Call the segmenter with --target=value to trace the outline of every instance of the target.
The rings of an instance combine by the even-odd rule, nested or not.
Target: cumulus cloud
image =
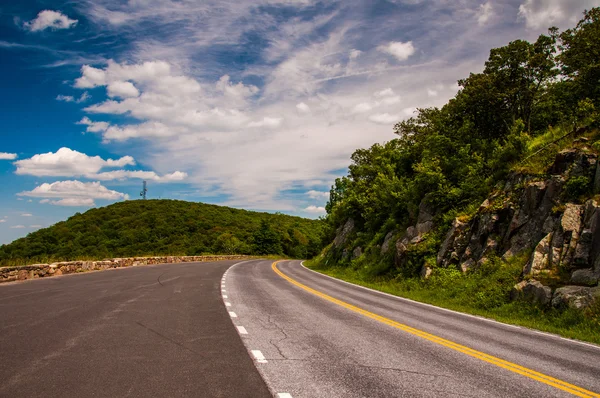
[[[109,97],[131,98],[139,96],[139,92],[137,88],[130,82],[117,81],[110,83],[107,87],[107,93]]]
[[[84,207],[92,207],[96,205],[94,199],[88,198],[68,198],[64,199],[56,200],[44,199],[39,202],[45,204],[49,204],[61,206]]]
[[[330,193],[326,191],[322,191],[310,190],[305,193],[311,198],[314,199],[329,199]]]
[[[399,115],[392,115],[388,113],[383,113],[381,114],[376,114],[369,116],[369,120],[375,123],[385,125],[393,125],[402,119]]]
[[[13,160],[17,158],[17,154],[13,153],[0,152],[0,160]]]
[[[302,102],[296,105],[297,110],[302,113],[310,113],[310,108],[306,103]]]
[[[261,121],[250,122],[247,127],[265,127],[274,128],[280,126],[283,119],[282,118],[278,118],[264,117]]]
[[[110,124],[107,122],[95,122],[91,121],[88,117],[83,117],[77,124],[87,125],[86,131],[89,132],[97,133],[104,132],[109,128]]]
[[[353,108],[352,113],[364,113],[369,111],[373,109],[373,105],[370,104],[366,102],[365,102],[357,104]]]
[[[479,26],[481,26],[485,25],[492,16],[493,14],[493,9],[491,1],[489,1],[485,3],[480,5],[479,10],[477,17],[477,19]]]
[[[104,181],[115,180],[122,180],[134,178],[139,179],[145,179],[160,182],[173,182],[182,181],[187,177],[187,173],[178,171],[160,176],[153,171],[131,170],[125,170],[101,171],[106,168],[120,168],[126,166],[136,166],[135,160],[130,156],[125,156],[116,160],[110,159],[105,160],[98,156],[89,156],[83,153],[63,147],[55,153],[38,154],[29,159],[25,159],[14,162],[17,167],[16,174],[23,175],[32,175],[40,177],[82,177]],[[79,123],[88,125],[89,131],[106,129],[108,124],[104,125],[99,122],[94,123],[85,118]]]
[[[16,174],[23,175],[31,175],[40,177],[51,176],[80,176],[93,175],[99,172],[103,167],[122,167],[128,165],[135,165],[134,159],[130,156],[125,156],[117,160],[109,159],[105,160],[97,156],[89,156],[83,153],[64,147],[54,153],[50,152],[42,154],[37,154],[30,158],[14,162],[17,167]]]
[[[392,88],[388,88],[381,90],[374,93],[374,97],[379,98],[386,97],[390,97],[395,95],[395,94]]]
[[[304,209],[305,212],[317,214],[322,214],[326,213],[326,209],[324,207],[320,207],[312,205],[310,205]]]
[[[25,28],[33,32],[41,31],[49,28],[55,30],[64,29],[68,29],[75,26],[79,20],[71,19],[58,11],[48,10],[44,10],[38,13],[36,19],[24,23],[24,28]]]
[[[14,226],[10,226],[10,228],[15,229],[20,229],[27,228],[23,225],[12,225]]]
[[[525,0],[519,7],[519,17],[525,21],[527,27],[533,29],[548,28],[555,25],[562,27],[568,25],[572,25],[582,17],[582,13],[584,9],[589,9],[600,5],[597,0],[579,0],[575,1],[569,0]]]
[[[23,196],[40,198],[44,198],[40,203],[46,203],[67,206],[95,206],[94,200],[96,199],[117,201],[115,200],[125,200],[129,199],[129,195],[108,189],[99,182],[83,182],[76,180],[68,180],[66,181],[58,181],[51,183],[45,183],[38,186],[32,190],[19,193],[18,196]]]
[[[401,61],[407,60],[410,56],[414,54],[415,49],[411,40],[407,42],[390,42],[389,44],[380,46],[377,48],[381,51],[389,54]]]

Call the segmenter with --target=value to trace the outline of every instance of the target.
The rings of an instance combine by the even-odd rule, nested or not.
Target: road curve
[[[220,282],[223,274],[235,261],[210,263],[188,263],[138,267],[56,277],[0,286],[0,397],[267,397],[271,395],[233,326],[221,297]]]
[[[272,267],[272,261],[258,261],[235,266],[227,273],[225,300],[237,316],[232,320],[243,331],[241,335],[246,346],[255,357],[257,367],[272,391],[296,398],[305,397],[565,397],[571,396],[600,397],[600,347],[572,341],[530,330],[462,314],[386,295],[333,279],[303,268],[299,261],[283,261]]]

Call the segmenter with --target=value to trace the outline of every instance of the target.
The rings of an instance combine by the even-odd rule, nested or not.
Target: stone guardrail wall
[[[240,260],[252,258],[251,256],[232,255],[213,256],[179,256],[145,257],[119,258],[96,261],[76,261],[60,262],[49,264],[37,264],[25,266],[0,267],[0,283],[18,281],[83,272],[90,271],[135,266],[170,263],[197,262],[204,262],[226,260]]]

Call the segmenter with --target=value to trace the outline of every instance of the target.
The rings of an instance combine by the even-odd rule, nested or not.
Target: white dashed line
[[[227,302],[225,302],[225,305],[228,307],[232,306],[231,305],[231,303]]]
[[[293,398],[291,394],[287,393],[278,393],[277,396],[279,398]]]
[[[229,314],[231,318],[237,318],[237,314],[235,312],[231,311],[229,311]]]
[[[246,329],[244,328],[246,327],[240,326],[236,326],[236,329],[237,327],[239,333],[242,335],[247,335],[248,333]]]
[[[261,351],[257,350],[251,350],[252,353],[258,363],[267,363],[267,361]]]
[[[224,289],[222,289],[222,292],[226,292],[226,290]]]
[[[222,295],[223,298],[226,299],[229,297],[226,295]]]

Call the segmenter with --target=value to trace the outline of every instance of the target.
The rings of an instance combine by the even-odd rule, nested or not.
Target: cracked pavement
[[[248,350],[260,350],[268,363],[254,363],[273,393],[288,392],[295,398],[308,397],[559,397],[572,396],[563,391],[365,317],[307,292],[283,279],[271,269],[272,260],[243,263],[229,272],[226,280],[228,299],[238,317],[233,320],[234,324],[244,326],[248,334],[241,337]],[[600,391],[600,347],[582,345],[522,328],[497,323],[379,294],[331,279],[305,269],[296,261],[285,261],[278,264],[280,271],[301,283],[343,301],[418,329],[594,391]]]

